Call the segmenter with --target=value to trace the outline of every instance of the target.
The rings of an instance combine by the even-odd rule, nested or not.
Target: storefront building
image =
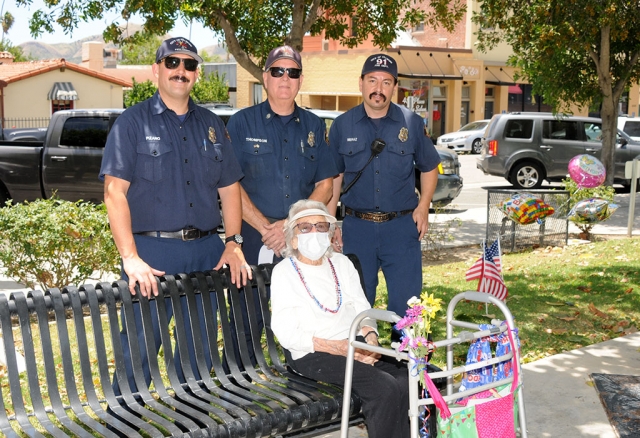
[[[419,26],[400,37],[394,47],[383,50],[398,62],[398,91],[395,102],[406,106],[421,116],[432,138],[451,132],[470,122],[490,118],[495,114],[506,112],[548,112],[552,109],[538,96],[532,95],[532,85],[516,79],[515,69],[505,64],[512,50],[504,44],[489,53],[475,51],[474,26],[467,15],[454,32],[434,31]],[[311,108],[345,111],[362,102],[358,81],[363,63],[369,55],[381,52],[370,41],[366,41],[356,49],[347,49],[334,40],[325,40],[322,35],[305,37],[302,55],[304,80],[297,98],[298,105]],[[266,98],[259,82],[238,65],[237,80],[237,107],[252,106]],[[639,87],[634,85],[620,110],[625,113],[638,115]],[[575,107],[572,112],[577,115],[588,115],[588,109]],[[468,0],[468,11],[476,7],[476,2]]]

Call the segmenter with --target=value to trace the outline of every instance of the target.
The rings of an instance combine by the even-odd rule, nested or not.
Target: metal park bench
[[[282,350],[276,343],[270,328],[270,314],[266,288],[270,283],[272,264],[253,267],[254,278],[252,285],[258,287],[260,304],[256,307],[250,285],[245,288],[246,301],[240,299],[241,292],[228,282],[228,273],[214,271],[166,276],[158,280],[161,292],[156,302],[161,329],[161,350],[155,354],[149,299],[131,295],[125,281],[25,293],[0,294],[0,325],[7,362],[6,373],[0,368],[0,430],[7,437],[29,436],[34,437],[50,436],[160,437],[165,436],[248,437],[315,436],[322,430],[339,428],[343,394],[342,389],[294,374],[282,359]],[[152,381],[148,390],[142,371],[137,337],[130,335],[131,359],[138,389],[133,392],[126,383],[119,313],[123,308],[129,333],[136,332],[132,314],[134,301],[140,302]],[[241,308],[244,304],[249,309],[260,308],[266,327],[259,331],[255,312],[248,312],[257,366],[250,362]],[[207,327],[207,338],[202,340],[201,331],[192,329],[198,370],[191,370],[184,327],[199,327],[203,324]],[[211,299],[217,302],[217,315],[205,315],[205,321],[199,320],[195,299],[202,299],[205,309],[211,308]],[[173,354],[178,345],[185,382],[178,380]],[[165,299],[170,299],[174,308],[174,322],[168,323],[165,310]],[[360,411],[360,401],[352,395],[350,415],[357,419]],[[121,381],[121,396],[114,393],[112,384],[114,369]],[[202,346],[206,342],[209,346],[213,371],[207,368]],[[189,316],[186,321],[181,310],[181,295],[186,296]],[[242,342],[232,339],[234,333]]]

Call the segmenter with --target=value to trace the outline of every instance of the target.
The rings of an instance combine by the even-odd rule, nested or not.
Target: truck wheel
[[[544,178],[544,174],[540,165],[532,162],[522,162],[515,165],[511,171],[509,178],[509,180],[516,189],[536,189],[541,186]]]
[[[482,147],[481,139],[475,139],[472,144],[471,151],[472,154],[480,154]]]

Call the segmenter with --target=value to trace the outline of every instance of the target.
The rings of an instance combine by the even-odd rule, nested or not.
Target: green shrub
[[[80,201],[76,203],[53,198],[13,205],[7,204],[6,208],[0,208],[0,263],[6,270],[5,275],[31,288],[38,284],[43,290],[54,287],[61,288],[68,285],[80,285],[90,279],[96,279],[107,273],[120,273],[120,259],[111,234],[104,204],[97,205]]]
[[[567,178],[562,181],[565,189],[570,192],[569,206],[568,211],[576,205],[580,201],[595,197],[604,199],[610,202],[613,202],[615,194],[615,189],[611,186],[601,185],[594,188],[587,188],[579,187],[571,178]],[[589,238],[591,230],[595,224],[582,224],[574,223],[588,239]]]

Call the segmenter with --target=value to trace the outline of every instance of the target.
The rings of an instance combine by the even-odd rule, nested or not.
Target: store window
[[[544,103],[542,96],[534,95],[532,91],[532,85],[528,84],[518,84],[507,87],[509,95],[508,100],[508,112],[552,112],[552,107]]]
[[[419,115],[424,118],[428,108],[428,104],[429,80],[419,80],[401,79],[398,84],[398,102]]]
[[[470,86],[463,86],[461,90],[461,97],[462,101],[461,104],[460,125],[461,127],[466,125],[469,123],[470,107]]]
[[[58,111],[65,110],[69,110],[74,108],[73,104],[73,100],[52,100],[51,103],[51,110],[52,114]]]

